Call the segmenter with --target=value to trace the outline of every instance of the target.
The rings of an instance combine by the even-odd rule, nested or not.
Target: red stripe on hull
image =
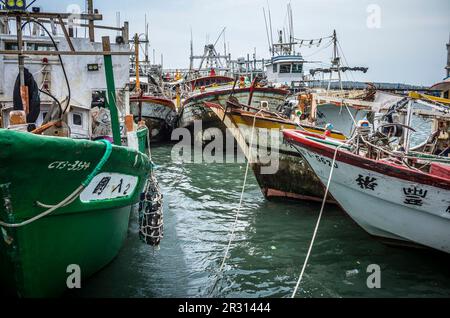
[[[140,97],[132,97],[130,98],[130,102],[140,102],[138,101],[146,102],[150,102],[154,103],[171,108],[171,109],[175,109],[175,105],[172,101],[168,99],[151,96],[144,96]]]
[[[419,172],[400,166],[389,163],[377,161],[372,159],[365,158],[353,154],[343,150],[339,150],[337,156],[336,161],[359,167],[360,168],[376,172],[392,177],[408,181],[432,186],[448,190],[450,190],[450,179],[446,179]],[[298,131],[291,131],[287,130],[283,132],[285,139],[293,142],[309,150],[331,159],[333,159],[335,151],[335,148],[330,147],[297,135],[303,133]]]
[[[227,89],[225,90],[219,90],[205,93],[193,96],[189,98],[184,101],[183,105],[188,105],[186,104],[190,103],[195,100],[200,100],[207,97],[212,96],[230,95],[233,90],[231,89]],[[275,94],[287,96],[289,93],[289,91],[280,89],[271,88],[267,88],[263,87],[264,88],[255,88],[253,92],[260,92],[273,93]],[[250,88],[239,88],[234,90],[234,94],[243,92],[247,92],[250,93]]]

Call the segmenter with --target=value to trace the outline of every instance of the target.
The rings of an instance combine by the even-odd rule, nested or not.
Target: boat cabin
[[[271,61],[266,65],[267,80],[275,86],[288,86],[292,88],[293,82],[298,82],[303,80],[304,70],[304,61],[303,57],[299,54],[295,55],[283,55],[272,57]]]
[[[86,56],[66,55],[62,57],[71,91],[71,96],[69,108],[65,116],[65,120],[70,129],[70,138],[88,139],[91,134],[91,119],[90,112],[92,108],[98,106],[105,107],[105,99],[98,98],[99,94],[105,97],[107,88],[103,65],[103,57],[99,55]],[[29,55],[25,57],[25,66],[33,76],[39,88],[51,94],[65,107],[68,91],[59,56]],[[18,61],[16,55],[0,55],[0,92],[1,124],[5,129],[9,126],[10,118],[9,114],[13,109],[13,95],[14,87],[18,73]],[[129,96],[128,55],[122,55],[113,57],[117,95],[117,106],[120,113],[125,114],[129,106]],[[29,51],[54,51],[55,49],[50,38],[38,33],[23,36],[24,50]],[[88,38],[70,38],[76,51],[103,51],[102,43],[90,42]],[[54,100],[41,92],[40,114],[35,123],[37,127],[42,124],[46,116],[54,107]],[[0,34],[0,50],[17,50],[17,43],[16,34]],[[65,38],[57,34],[53,37],[60,51],[69,51],[70,47]],[[111,51],[129,51],[129,45],[125,43],[111,43]],[[0,30],[7,31],[4,27]]]

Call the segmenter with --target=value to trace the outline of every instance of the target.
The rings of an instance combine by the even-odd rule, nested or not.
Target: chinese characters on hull
[[[422,206],[424,201],[424,199],[426,199],[428,192],[427,190],[423,190],[415,186],[413,187],[407,188],[403,188],[403,191],[405,196],[404,200],[404,204],[416,206]]]
[[[360,189],[370,190],[374,191],[375,189],[378,185],[375,181],[377,181],[377,179],[373,177],[368,176],[364,177],[361,173],[355,181],[358,183],[356,184],[362,188]]]

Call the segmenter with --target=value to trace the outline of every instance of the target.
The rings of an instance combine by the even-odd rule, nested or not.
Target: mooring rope
[[[112,152],[112,144],[105,140],[101,140],[106,146],[105,152],[100,161],[93,170],[75,191],[73,192],[59,203],[53,206],[40,203],[41,207],[49,207],[48,210],[27,220],[20,223],[6,223],[0,220],[0,226],[8,228],[16,228],[21,227],[27,225],[44,217],[52,213],[62,207],[64,207],[74,202],[84,189],[89,185],[92,180],[100,171],[109,158]]]
[[[323,213],[327,198],[332,177],[334,170],[337,154],[339,149],[345,145],[351,142],[356,136],[343,143],[336,148],[334,154],[330,172],[328,179],[327,184],[320,211],[319,215],[308,250],[301,272],[298,280],[294,290],[292,294],[291,298],[294,298],[297,292],[300,285],[311,253],[317,234],[319,226]]]
[[[259,110],[261,111],[256,112],[253,119],[253,124],[252,126],[249,147],[249,156],[247,160],[246,170],[245,172],[243,184],[240,197],[238,208],[236,212],[234,223],[231,231],[229,241],[225,251],[225,254],[218,272],[217,278],[215,282],[211,291],[211,295],[213,293],[220,279],[220,276],[223,271],[228,254],[232,243],[239,218],[241,208],[242,208],[243,199],[245,191],[248,174],[251,160],[252,160],[252,155],[253,143],[254,131],[256,123],[256,118],[259,113],[264,110]]]

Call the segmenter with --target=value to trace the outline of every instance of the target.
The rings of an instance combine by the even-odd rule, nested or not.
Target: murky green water
[[[165,198],[165,237],[158,251],[141,243],[138,238],[137,220],[133,218],[130,224],[129,238],[117,259],[106,268],[83,284],[82,289],[73,295],[85,297],[214,297],[287,297],[291,295],[303,263],[321,205],[309,203],[280,203],[265,201],[252,173],[249,179],[242,212],[235,239],[221,279],[215,292],[211,293],[224,252],[237,207],[245,170],[245,164],[200,164],[178,165],[170,162],[170,146],[153,148],[154,161],[159,165],[157,173]],[[448,297],[450,293],[450,257],[434,252],[385,246],[369,236],[338,208],[330,206],[326,209],[298,297]],[[366,285],[367,275],[366,270],[369,264],[378,264],[381,268],[381,289],[369,289]],[[345,272],[357,269],[359,274],[347,276]]]

